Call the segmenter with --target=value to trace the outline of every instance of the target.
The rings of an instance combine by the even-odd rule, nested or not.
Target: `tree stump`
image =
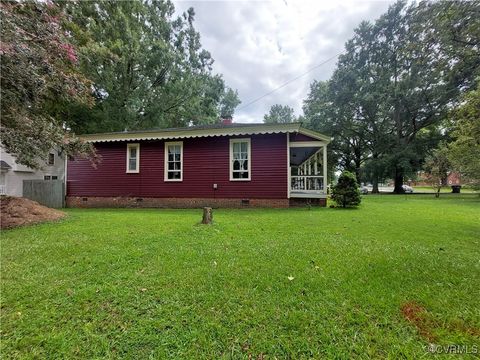
[[[211,224],[213,220],[213,215],[212,208],[210,207],[204,207],[203,209],[203,213],[202,224]]]

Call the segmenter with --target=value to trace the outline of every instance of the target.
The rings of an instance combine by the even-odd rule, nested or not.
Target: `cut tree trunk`
[[[212,208],[210,207],[204,207],[203,209],[203,213],[202,224],[211,224],[213,220],[213,215]]]

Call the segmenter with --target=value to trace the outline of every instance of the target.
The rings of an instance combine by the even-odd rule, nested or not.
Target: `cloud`
[[[277,103],[293,107],[297,115],[301,114],[302,101],[307,97],[310,83],[315,79],[324,81],[330,77],[335,67],[336,58],[279,90],[244,108],[245,105],[314,67],[343,50],[345,42],[353,35],[354,29],[363,20],[374,20],[384,13],[392,2],[368,1],[304,1],[174,1],[178,15],[192,6],[195,10],[195,27],[200,33],[203,47],[210,51],[215,61],[213,67],[215,72],[223,75],[228,86],[238,90],[242,102],[234,117],[235,122],[261,122],[272,105]]]

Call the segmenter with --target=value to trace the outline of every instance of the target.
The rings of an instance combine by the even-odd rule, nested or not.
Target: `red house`
[[[131,206],[154,207],[199,207],[203,206],[226,207],[258,206],[263,207],[286,207],[307,202],[322,205],[326,204],[327,164],[326,147],[330,140],[327,136],[301,127],[299,123],[281,124],[222,124],[158,130],[123,132],[86,135],[81,138],[94,144],[101,161],[95,169],[88,160],[69,160],[67,166],[67,205],[79,207],[122,207]]]

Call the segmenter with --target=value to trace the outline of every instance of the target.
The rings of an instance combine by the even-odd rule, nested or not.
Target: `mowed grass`
[[[435,188],[432,186],[413,186],[414,194],[415,192],[420,193],[435,193],[437,192],[437,188]],[[461,191],[461,193],[470,194],[475,194],[473,193],[479,194],[478,191],[473,190],[471,187],[466,186],[462,186]],[[452,193],[452,189],[451,186],[442,186],[440,190],[441,194],[448,193]]]
[[[92,210],[70,209],[68,220],[1,232],[1,358],[176,358],[207,359],[230,358],[296,359],[307,358],[408,358],[431,357],[426,351],[428,344],[474,346],[480,343],[480,201],[478,196],[377,196],[367,195],[359,209],[347,210],[324,208],[215,210],[213,226],[198,225],[201,210],[110,209]]]

